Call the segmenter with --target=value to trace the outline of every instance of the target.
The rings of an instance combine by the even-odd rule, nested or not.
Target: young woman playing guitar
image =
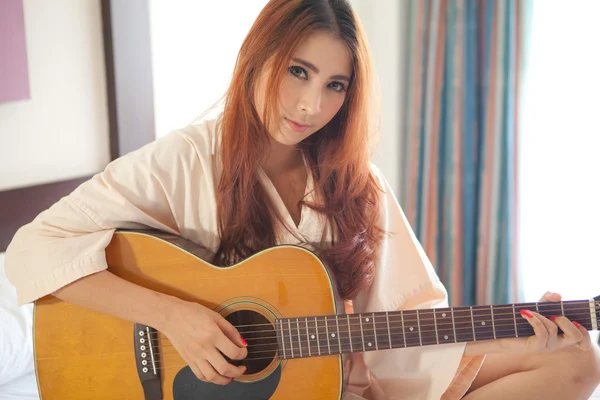
[[[243,43],[222,108],[215,116],[202,119],[119,159],[18,231],[6,254],[6,274],[16,288],[21,305],[49,295],[85,308],[154,327],[166,336],[199,380],[227,386],[244,375],[245,367],[233,364],[247,356],[247,345],[239,330],[210,308],[134,284],[107,271],[105,250],[117,229],[153,228],[186,238],[209,249],[214,265],[229,266],[277,244],[297,244],[315,251],[331,269],[340,293],[354,312],[388,311],[447,306],[447,293],[412,232],[384,177],[370,162],[372,138],[374,134],[371,89],[371,61],[364,32],[348,0],[271,0],[259,15]],[[347,399],[587,399],[600,380],[598,353],[585,328],[563,316],[550,320],[531,309],[521,315],[534,328],[534,336],[354,354],[349,364],[350,378],[343,397]],[[560,295],[547,293],[540,301],[560,301]]]

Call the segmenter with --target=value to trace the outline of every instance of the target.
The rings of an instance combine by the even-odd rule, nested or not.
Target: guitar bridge
[[[145,400],[162,400],[161,379],[158,346],[157,331],[153,328],[142,324],[134,323],[134,345],[136,366],[142,387],[143,387]]]

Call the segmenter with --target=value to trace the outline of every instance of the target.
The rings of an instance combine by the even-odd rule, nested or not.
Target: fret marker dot
[[[332,338],[335,338],[335,334],[333,332],[331,335]]]
[[[482,320],[481,325],[485,325],[485,321],[483,321]]]
[[[410,327],[409,330],[412,331],[415,329],[412,327]]]
[[[446,313],[442,313],[442,317],[446,317]]]
[[[311,335],[311,339],[315,339],[315,335]]]
[[[445,334],[444,339],[447,340],[448,338],[447,334],[446,336]]]
[[[368,322],[369,322],[369,318],[365,318],[365,321]]]
[[[371,341],[370,343],[369,341],[368,346],[371,347],[372,345]]]

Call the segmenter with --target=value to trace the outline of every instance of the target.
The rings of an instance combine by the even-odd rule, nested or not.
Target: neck
[[[294,170],[304,165],[303,162],[302,154],[296,146],[291,146],[282,144],[271,138],[267,157],[262,166],[263,170],[269,175],[282,172]]]
[[[276,320],[276,324],[279,353],[282,358],[295,358],[369,351],[450,343],[467,342],[514,337],[524,337],[534,335],[533,328],[520,314],[520,310],[525,309],[535,311],[546,317],[563,316],[578,322],[588,330],[598,330],[598,314],[600,303],[596,304],[593,300],[549,302],[428,309],[305,317]]]

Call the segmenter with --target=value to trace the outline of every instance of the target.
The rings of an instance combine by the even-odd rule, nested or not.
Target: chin
[[[305,139],[305,137],[297,137],[295,138],[291,136],[293,135],[282,133],[280,133],[275,135],[271,135],[272,138],[278,143],[284,145],[290,146],[294,146],[301,142],[301,141]]]

